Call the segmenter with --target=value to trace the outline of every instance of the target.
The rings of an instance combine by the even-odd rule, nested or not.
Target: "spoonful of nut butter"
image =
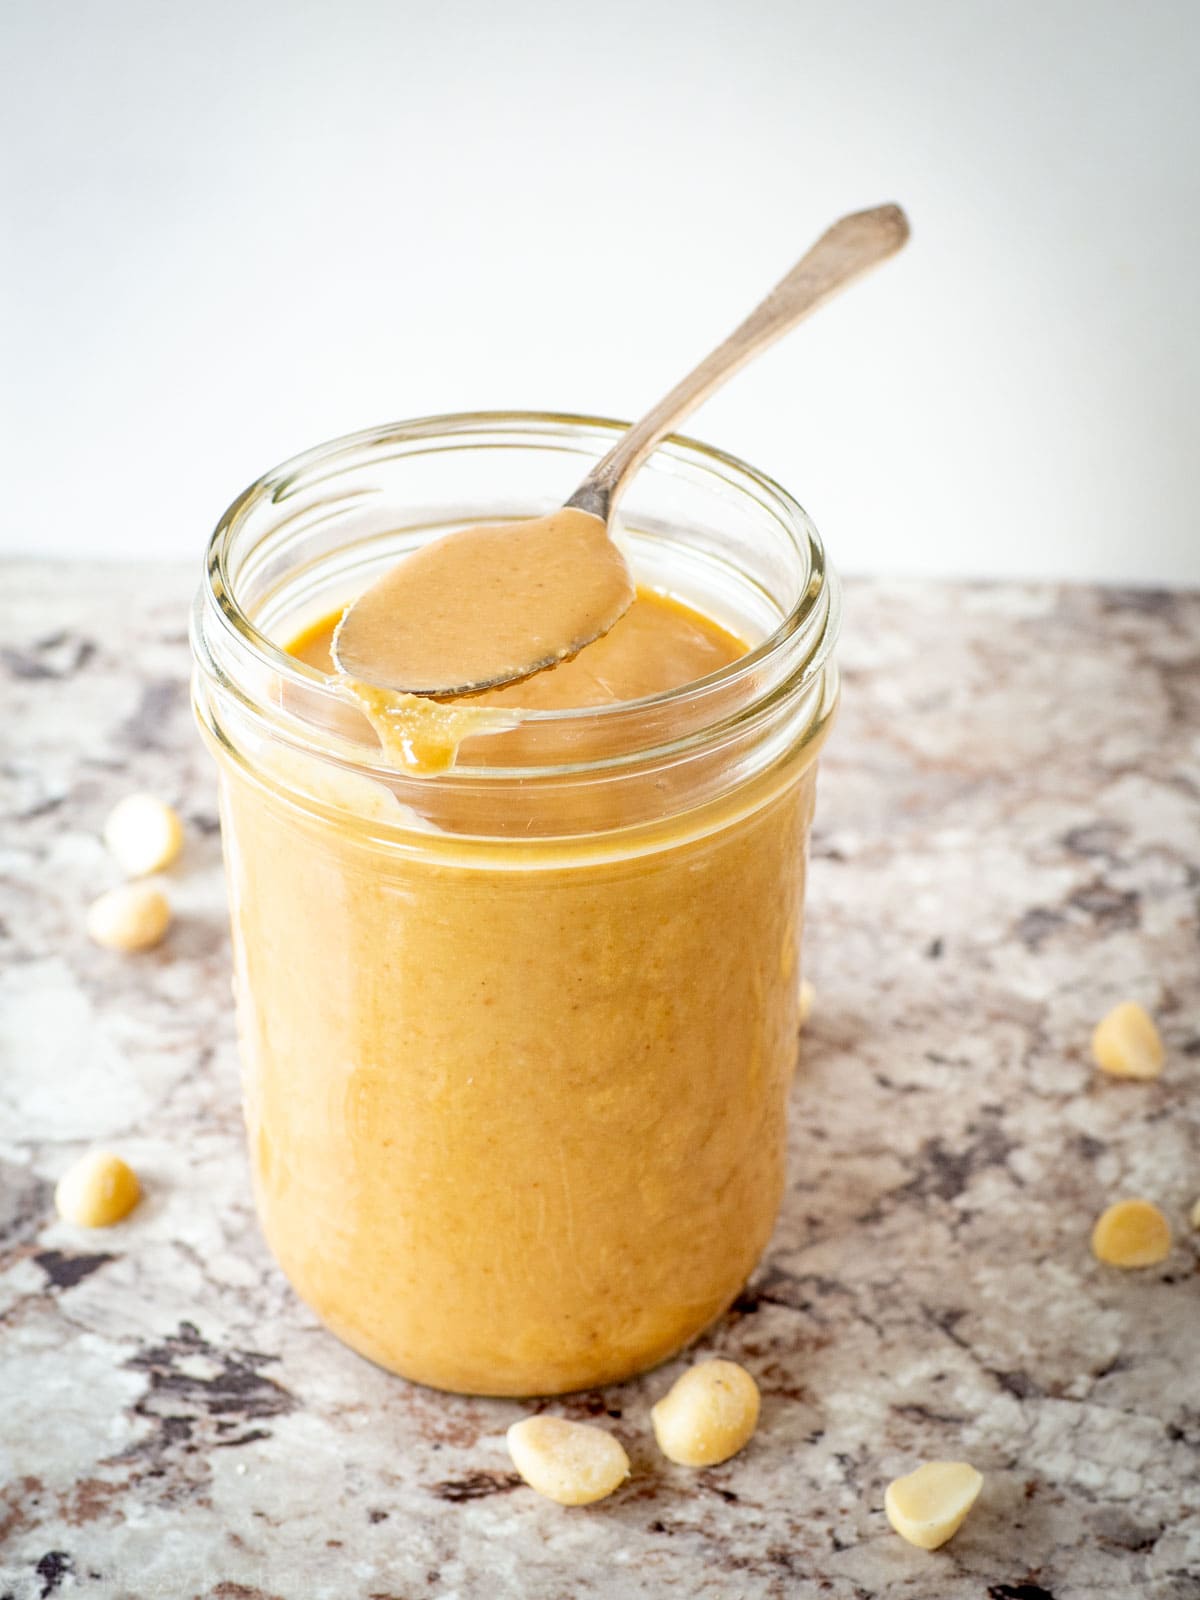
[[[891,204],[845,216],[830,228],[738,328],[623,435],[558,511],[534,519],[470,526],[430,542],[403,559],[362,594],[345,612],[331,641],[334,667],[368,711],[380,712],[379,696],[396,693],[433,701],[454,700],[525,679],[569,659],[610,630],[632,604],[636,589],[622,554],[611,538],[612,516],[623,488],[661,440],[726,380],[833,295],[902,248],[910,231],[903,210]]]

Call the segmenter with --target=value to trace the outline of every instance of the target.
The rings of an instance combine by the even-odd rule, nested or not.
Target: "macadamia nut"
[[[698,1363],[682,1375],[663,1399],[652,1408],[651,1416],[659,1447],[670,1460],[685,1466],[706,1466],[723,1462],[741,1450],[753,1435],[759,1418],[760,1398],[756,1382],[744,1368],[727,1360],[715,1359]]]
[[[177,858],[183,843],[183,827],[179,816],[172,807],[151,794],[139,793],[130,796],[118,803],[106,821],[103,836],[110,853],[130,877],[141,877],[166,868]]]
[[[1154,1022],[1143,1008],[1135,1002],[1124,1002],[1112,1010],[1095,1028],[1092,1039],[1092,1048],[1095,1061],[1102,1070],[1112,1076],[1146,1080],[1161,1075],[1165,1059],[1164,1047]]]
[[[510,1456],[520,1477],[537,1492],[562,1505],[573,1506],[589,1504],[610,1495],[630,1474],[629,1460],[620,1442],[605,1430],[595,1426],[544,1415],[525,1418],[509,1427],[506,1438]]]
[[[1108,1207],[1097,1220],[1093,1230],[1091,1242],[1093,1252],[1101,1262],[1123,1268],[1135,1268],[1153,1265],[1163,1261],[1169,1255],[1172,1240],[1170,1224],[1161,1210],[1151,1202],[1143,1199],[1124,1199]]]
[[[802,980],[799,992],[798,1020],[801,1027],[805,1025],[811,1014],[815,999],[815,991],[812,984],[807,980]]]
[[[170,907],[163,892],[147,884],[131,883],[116,888],[100,896],[89,909],[86,921],[87,931],[94,942],[106,948],[123,952],[134,952],[147,949],[159,943],[166,934],[170,921]]]
[[[107,1151],[99,1150],[88,1153],[75,1163],[60,1179],[55,1192],[56,1207],[63,1220],[87,1228],[107,1227],[121,1220],[134,1208],[140,1196],[140,1186],[135,1173],[121,1158]]]
[[[889,1483],[885,1495],[885,1510],[890,1526],[906,1541],[922,1549],[933,1550],[944,1544],[959,1530],[979,1495],[983,1482],[982,1476],[974,1467],[962,1462],[935,1461],[923,1464],[913,1472]]]

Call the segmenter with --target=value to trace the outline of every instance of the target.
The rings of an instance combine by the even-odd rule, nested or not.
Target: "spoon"
[[[627,431],[591,471],[561,509],[545,517],[465,528],[419,548],[364,592],[344,613],[332,640],[333,663],[344,678],[377,688],[436,699],[467,696],[520,680],[565,661],[608,631],[631,605],[636,591],[623,557],[609,536],[609,524],[622,489],[662,439],[737,371],[850,282],[899,251],[908,237],[909,225],[900,207],[890,204],[842,217],[828,230],[736,330]]]

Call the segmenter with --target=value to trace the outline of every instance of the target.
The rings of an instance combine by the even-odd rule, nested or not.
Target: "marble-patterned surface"
[[[852,583],[845,631],[845,708],[825,766],[811,881],[807,966],[819,992],[795,1089],[791,1187],[771,1251],[739,1303],[701,1345],[745,1362],[765,1394],[761,1432],[741,1459],[698,1474],[667,1466],[649,1443],[647,1408],[681,1364],[640,1382],[554,1404],[564,1415],[605,1418],[630,1449],[634,1479],[602,1506],[566,1512],[515,1484],[502,1442],[518,1404],[446,1398],[384,1375],[340,1347],[291,1296],[255,1231],[242,1146],[212,777],[188,719],[185,620],[191,571],[22,565],[4,572],[0,680],[0,1596],[202,1597],[206,1600],[389,1600],[622,1596],[1185,1600],[1200,1594],[1200,1249],[1185,1216],[1200,1191],[1200,596],[1025,587]],[[109,805],[135,787],[179,802],[188,822],[187,854],[170,876],[179,919],[163,949],[132,960],[99,951],[83,935],[84,904],[114,878],[97,833]],[[886,1480],[926,1457],[969,1457],[988,1479],[972,1520],[943,1552],[923,1555],[889,1533],[880,1505]],[[55,1221],[50,1194],[56,1174],[91,1140],[118,1146],[145,1178],[145,1203],[117,1229],[89,1235]],[[1165,1078],[1150,1085],[1100,1080],[1087,1060],[1090,1026],[1111,1003],[1133,995],[1158,1014],[1171,1053]],[[1154,1197],[1177,1223],[1177,1246],[1163,1267],[1125,1275],[1094,1263],[1087,1246],[1094,1213],[1123,1192]]]

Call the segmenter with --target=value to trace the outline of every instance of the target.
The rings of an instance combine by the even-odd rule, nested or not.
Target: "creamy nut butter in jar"
[[[213,535],[193,621],[195,711],[219,769],[249,1144],[259,1217],[274,1254],[298,1292],[340,1338],[379,1364],[434,1387],[485,1394],[551,1394],[621,1379],[661,1362],[702,1331],[733,1299],[768,1242],[784,1186],[786,1100],[796,1055],[802,901],[817,757],[836,705],[837,588],[816,532],[799,506],[771,480],[721,452],[677,438],[659,448],[625,493],[620,537],[640,590],[632,612],[572,663],[481,699],[483,728],[465,740],[451,769],[430,776],[394,764],[328,668],[328,629],[344,606],[411,549],[460,525],[550,512],[612,443],[618,424],[568,416],[499,413],[440,417],[382,428],[319,447],[268,474],[235,501]]]

